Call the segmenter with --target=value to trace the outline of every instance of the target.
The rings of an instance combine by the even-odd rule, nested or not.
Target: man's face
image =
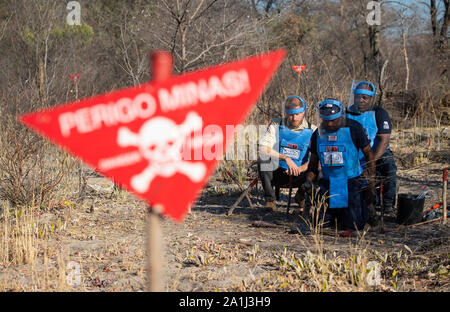
[[[368,95],[362,94],[355,94],[354,97],[354,103],[358,105],[358,109],[360,112],[364,112],[372,109],[372,97]],[[360,88],[362,89],[370,91],[372,91],[370,87],[366,85],[364,85]]]
[[[322,125],[325,130],[330,133],[336,132],[340,128],[342,121],[342,117],[339,117],[339,118],[332,120],[322,120]]]
[[[303,120],[305,112],[301,112],[303,113],[293,114],[286,114],[286,115],[288,122],[288,126],[291,128],[296,128],[300,126]],[[300,100],[296,98],[291,98],[293,99],[288,100],[285,105],[285,108],[290,109],[294,109],[300,108],[304,107]]]

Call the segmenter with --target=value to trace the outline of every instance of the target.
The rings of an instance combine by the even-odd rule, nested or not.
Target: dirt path
[[[270,213],[263,213],[259,208],[263,203],[256,194],[252,195],[253,203],[258,207],[251,209],[245,199],[230,217],[225,213],[238,196],[238,192],[227,192],[220,181],[212,180],[182,224],[176,224],[166,219],[161,219],[164,237],[166,289],[170,291],[231,291],[235,290],[304,291],[330,290],[423,291],[450,291],[448,273],[450,267],[449,248],[450,227],[439,222],[408,229],[398,229],[393,216],[388,216],[385,227],[398,230],[383,234],[370,230],[361,237],[341,237],[330,230],[318,235],[303,236],[289,233],[290,227],[300,222],[295,203],[288,218],[285,213],[287,196],[283,192],[278,209]],[[108,199],[110,192],[91,192],[92,199],[86,199],[82,205],[61,205],[38,217],[40,224],[63,224],[50,234],[42,243],[46,251],[38,254],[36,265],[0,266],[0,285],[3,290],[55,290],[59,289],[89,291],[144,291],[146,286],[144,235],[144,204],[125,192],[117,192],[113,199]],[[414,170],[400,168],[398,175],[400,191],[418,193],[426,184],[435,198],[426,200],[425,209],[437,202],[441,195],[441,163],[428,165]],[[367,265],[368,261],[377,261],[380,265],[381,282],[373,289],[348,278],[349,271],[344,265],[354,258],[357,265]],[[65,289],[60,279],[72,273],[67,265],[72,262],[79,263],[81,282]],[[103,179],[91,177],[89,183],[107,188],[110,183]],[[256,227],[254,221],[264,221],[267,227]],[[309,262],[315,264],[315,271],[309,266],[310,271],[304,269]],[[47,266],[49,281],[45,281],[45,265]],[[57,262],[62,254],[64,260],[63,264]],[[327,270],[326,280],[329,284],[323,282]]]

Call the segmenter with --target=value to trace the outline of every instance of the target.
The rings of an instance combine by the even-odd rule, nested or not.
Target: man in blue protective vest
[[[303,210],[305,203],[305,191],[302,186],[305,181],[305,172],[307,168],[309,159],[309,148],[311,136],[316,127],[308,123],[304,116],[307,108],[306,102],[298,96],[292,95],[287,98],[284,105],[285,118],[277,118],[273,120],[267,129],[266,133],[261,137],[259,142],[260,148],[260,157],[258,163],[258,169],[259,175],[264,191],[264,195],[266,203],[266,210],[272,210],[276,208],[276,196],[273,187],[278,186],[283,187],[288,186],[291,178],[292,188],[298,188],[295,198],[295,200]]]
[[[383,108],[374,105],[376,90],[375,86],[371,82],[361,81],[356,84],[352,91],[353,95],[353,103],[349,103],[350,106],[347,113],[347,118],[358,121],[366,130],[370,140],[370,144],[374,155],[374,160],[376,163],[376,175],[378,180],[383,180],[383,203],[379,203],[379,196],[377,196],[378,205],[383,205],[385,214],[390,214],[394,213],[393,206],[395,205],[396,189],[396,173],[397,169],[392,152],[389,147],[390,138],[392,126],[389,114]],[[363,155],[359,155],[363,163],[366,161]]]
[[[319,161],[322,169],[322,178],[317,182],[320,188],[319,192],[321,196],[326,196],[327,207],[318,207],[318,202],[313,203],[318,211],[321,220],[325,221],[325,226],[335,226],[340,230],[363,230],[369,216],[361,192],[363,186],[362,171],[359,155],[360,150],[368,160],[373,160],[373,154],[370,146],[370,142],[362,126],[357,122],[346,118],[342,103],[335,99],[327,98],[319,104],[318,110],[321,121],[319,128],[314,133],[311,140],[311,155],[307,175],[307,184],[311,184],[318,176],[318,169]],[[370,180],[369,178],[371,202],[375,199],[374,186],[374,179],[375,167],[373,161],[369,163]]]

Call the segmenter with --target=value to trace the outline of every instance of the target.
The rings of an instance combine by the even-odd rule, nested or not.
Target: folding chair
[[[243,199],[245,197],[246,197],[248,201],[251,208],[253,208],[253,206],[250,198],[248,195],[251,190],[257,183],[259,179],[258,178],[254,178],[250,184],[244,189],[242,187],[240,183],[238,182],[237,182],[242,191],[241,195],[239,197],[232,206],[227,213],[228,216],[230,216],[235,208],[236,208]]]
[[[275,186],[275,192],[276,200],[279,200],[280,198],[280,188],[289,188],[288,202],[287,207],[286,214],[288,215],[289,213],[291,201],[292,193],[292,181],[293,179],[291,175],[289,178],[289,183],[285,185],[279,185]]]

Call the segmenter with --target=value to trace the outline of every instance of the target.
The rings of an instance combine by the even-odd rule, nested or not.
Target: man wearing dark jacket
[[[353,103],[349,103],[349,107],[347,117],[357,121],[364,127],[369,137],[371,146],[376,164],[376,176],[378,181],[383,180],[383,203],[379,202],[379,196],[377,196],[378,205],[384,205],[385,213],[389,214],[394,213],[393,208],[395,204],[396,190],[396,175],[397,167],[391,150],[389,146],[392,125],[389,115],[386,110],[378,106],[374,105],[374,100],[376,93],[375,86],[369,82],[361,81],[355,85],[352,91],[353,95]],[[366,161],[362,155],[360,155],[363,163]]]

